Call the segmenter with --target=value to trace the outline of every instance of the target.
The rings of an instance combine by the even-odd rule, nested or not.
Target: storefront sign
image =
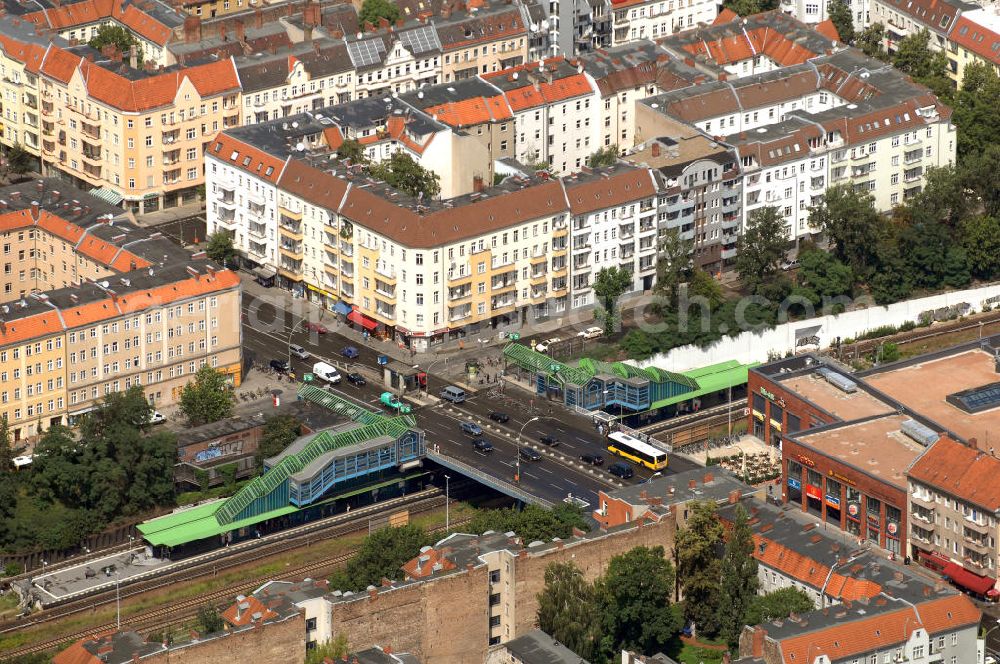
[[[781,422],[778,421],[773,419],[770,419],[770,423],[771,427],[780,432],[782,428]]]
[[[831,507],[836,509],[840,509],[841,502],[839,497],[828,494],[827,493],[825,497],[827,505]]]
[[[846,484],[853,486],[857,483],[852,479],[845,476],[832,470],[828,470],[828,476]]]
[[[790,477],[789,477],[787,481],[788,485],[792,488],[797,490],[801,490],[801,484],[800,480]]]
[[[778,405],[783,408],[785,407],[785,400],[782,398],[777,398],[775,394],[767,390],[765,387],[761,386],[759,389],[760,394],[769,400],[776,403]]]
[[[848,516],[856,518],[860,515],[860,505],[857,503],[849,503],[847,510]]]
[[[815,467],[815,462],[810,458],[800,454],[797,454],[796,457],[799,462],[806,466],[811,468]]]
[[[337,300],[337,296],[327,291],[312,285],[313,284],[306,284],[306,286],[309,290],[317,293],[329,298],[333,300]]]
[[[895,536],[898,531],[898,525],[893,522],[889,522],[886,527],[886,530],[889,535]]]
[[[760,412],[756,410],[753,410],[752,413],[755,418],[761,421],[763,421],[764,417],[763,413]]]
[[[805,488],[805,492],[808,497],[820,500],[822,496],[822,493],[820,488],[816,486],[807,484]]]

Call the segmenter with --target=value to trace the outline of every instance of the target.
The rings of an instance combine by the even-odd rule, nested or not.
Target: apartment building
[[[242,125],[250,125],[319,109],[328,106],[346,103],[357,97],[356,86],[356,73],[349,58],[347,46],[340,40],[318,39],[308,43],[298,44],[274,54],[258,54],[236,58],[235,63],[242,91],[243,106]]]
[[[931,36],[929,47],[938,51],[948,50],[949,36],[962,12],[978,10],[978,5],[960,0],[950,0],[943,2],[932,0],[871,0],[870,23],[882,23],[885,28],[885,45],[888,53],[895,53],[899,43],[907,36],[927,30]],[[956,73],[952,63],[952,74]],[[949,54],[950,61],[953,54]]]
[[[579,58],[586,76],[600,96],[599,150],[615,144],[623,151],[634,146],[635,122],[635,105],[640,100],[658,93],[690,85],[704,75],[648,40],[637,40],[626,45],[585,54]]]
[[[1000,594],[996,587],[1000,513],[1000,496],[994,488],[1000,461],[993,453],[960,443],[949,436],[943,436],[906,472],[909,485],[910,549],[912,558],[934,569],[977,596],[992,600]]]
[[[713,272],[719,271],[735,257],[737,240],[742,220],[742,179],[736,154],[728,147],[681,123],[669,120],[651,105],[657,104],[654,97],[637,104],[636,147],[627,153],[624,159],[632,164],[647,165],[657,174],[659,191],[657,217],[658,235],[677,232],[681,239],[692,243],[693,259],[696,265]]]
[[[158,405],[174,403],[189,376],[208,363],[227,373],[239,384],[241,361],[239,316],[240,286],[236,274],[217,268],[202,255],[192,256],[158,234],[150,234],[135,226],[122,210],[53,178],[0,189],[0,224],[2,228],[4,269],[0,314],[0,415],[8,419],[14,440],[33,437],[40,427],[73,423],[76,417],[96,407],[107,394],[143,384],[150,402]]]
[[[184,68],[174,67],[161,70],[136,70],[113,57],[100,60],[90,48],[62,49],[51,45],[40,67],[41,135],[43,172],[58,175],[83,188],[97,188],[107,200],[123,204],[135,213],[145,213],[195,200],[204,181],[202,156],[206,142],[219,131],[240,124],[240,85],[232,58]]]
[[[599,97],[596,89],[582,72],[582,66],[572,64],[564,58],[554,58],[508,69],[481,77],[487,82],[502,90],[514,117],[516,158],[524,164],[548,163],[556,174],[577,172],[586,165],[587,158],[601,146],[598,139],[599,129],[594,112],[599,106]]]
[[[40,155],[38,73],[48,45],[48,40],[39,37],[27,24],[0,26],[0,143],[6,146],[20,145],[36,157]]]
[[[704,0],[612,0],[611,5],[610,47],[618,46],[636,40],[661,38],[703,24],[710,24],[715,20],[718,13],[718,4]]]
[[[512,4],[488,6],[482,9],[455,14],[445,4],[439,13],[439,18],[433,21],[437,39],[440,45],[441,70],[438,82],[451,82],[516,66],[528,61],[532,38],[529,28],[531,22],[528,11],[523,4]]]
[[[992,67],[1000,74],[1000,12],[995,4],[971,11],[964,11],[959,17],[950,35],[949,48],[949,59],[954,52],[953,66],[956,82],[960,85],[964,78],[965,67],[973,63],[983,63]]]
[[[171,63],[167,47],[174,37],[174,31],[184,26],[185,14],[163,0],[150,0],[140,3],[129,0],[82,0],[78,2],[55,5],[20,15],[20,19],[34,24],[72,43],[85,43],[97,35],[98,30],[105,26],[121,27],[139,42],[138,59],[160,67]]]
[[[422,85],[431,85],[437,83],[441,74],[441,45],[433,26],[419,25],[406,30],[361,33],[356,37],[348,37],[344,41],[356,78],[356,97],[385,97],[414,90]]]

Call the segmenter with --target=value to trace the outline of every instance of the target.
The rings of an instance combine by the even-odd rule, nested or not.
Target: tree
[[[982,205],[986,215],[995,218],[1000,218],[1000,177],[996,177],[1000,170],[1000,143],[986,145],[980,154],[967,155],[962,170],[962,176],[966,187],[974,192]]]
[[[379,24],[379,19],[383,18],[393,24],[399,19],[400,15],[398,7],[389,0],[364,0],[358,16],[359,23],[362,25],[366,22],[376,26]]]
[[[349,160],[353,163],[360,164],[364,164],[368,162],[364,149],[356,139],[345,139],[337,150],[337,157],[343,160]]]
[[[232,389],[225,375],[214,368],[207,365],[198,370],[193,380],[188,382],[182,389],[180,397],[180,408],[191,424],[196,426],[217,421],[231,416],[234,404],[234,398]]]
[[[370,585],[380,586],[382,578],[403,580],[402,565],[419,554],[419,549],[432,543],[429,535],[420,526],[406,525],[401,527],[389,527],[378,530],[367,536],[355,556],[329,579],[333,589],[358,592],[362,591]]]
[[[11,535],[10,531],[13,524],[9,521],[17,515],[18,490],[16,474],[13,467],[13,451],[11,447],[11,440],[6,414],[0,416],[0,545],[8,541]]]
[[[0,477],[13,470],[13,466],[14,452],[11,445],[11,438],[7,416],[4,414],[0,416]]]
[[[211,634],[223,631],[225,624],[218,612],[213,607],[205,605],[199,608],[197,614],[197,622],[204,634]]]
[[[888,57],[884,47],[885,29],[883,23],[873,23],[857,34],[854,43],[855,46],[863,51],[867,56],[885,61]]]
[[[855,282],[853,270],[828,252],[818,249],[813,249],[805,252],[800,251],[798,258],[800,266],[798,272],[798,282],[817,297],[812,303],[818,304],[821,297],[834,297],[851,294]]]
[[[821,228],[834,244],[834,255],[851,267],[856,276],[865,277],[871,274],[877,263],[876,252],[881,236],[882,220],[873,207],[873,200],[869,194],[855,192],[850,185],[836,185],[827,189],[821,202],[809,210],[809,224]]]
[[[725,301],[725,296],[721,284],[707,272],[699,268],[696,268],[692,271],[690,279],[687,285],[687,290],[689,298],[702,298],[707,301],[710,309],[714,310]]]
[[[930,33],[925,28],[919,32],[912,33],[899,42],[891,63],[897,68],[913,77],[918,82],[928,87],[936,94],[943,99],[948,100],[953,96],[954,88],[948,75],[948,62],[947,57],[943,51],[937,51],[930,48]]]
[[[776,274],[788,244],[788,234],[785,222],[777,207],[769,206],[751,211],[744,233],[739,237],[735,267],[743,284],[753,291],[764,281]]]
[[[259,472],[263,470],[263,461],[280,453],[292,443],[300,434],[301,423],[293,416],[285,414],[267,418],[263,428],[255,457],[255,464]]]
[[[1000,76],[990,64],[975,62],[966,66],[964,70],[961,89],[956,95],[952,120],[957,128],[957,151],[960,164],[965,164],[967,160],[982,154],[991,146],[996,146],[996,136],[1000,134],[1000,113],[996,113],[1000,105]],[[996,171],[980,174],[984,177],[992,177],[995,184],[996,179]]]
[[[675,635],[681,626],[678,622],[677,613],[671,610],[670,600],[675,581],[675,571],[672,564],[665,559],[663,546],[650,547],[637,547],[611,559],[604,577],[596,584],[603,628],[602,651],[608,655],[618,655],[624,649],[648,653],[654,652]]]
[[[5,150],[5,162],[8,172],[18,175],[23,175],[32,169],[35,161],[34,157],[22,146],[16,143]]]
[[[305,664],[323,664],[328,661],[337,662],[346,660],[349,654],[349,646],[346,634],[340,633],[337,637],[319,645],[311,650],[307,650],[305,660]]]
[[[744,625],[749,608],[757,594],[759,584],[757,563],[753,556],[754,544],[748,516],[742,505],[737,505],[721,565],[721,585],[722,589],[719,620],[722,636],[734,651],[738,648],[739,637]]]
[[[606,335],[611,335],[614,331],[617,314],[616,302],[620,296],[631,290],[632,286],[633,276],[631,272],[619,267],[601,268],[596,276],[593,287],[596,296],[601,302],[605,313],[604,326]]]
[[[612,144],[598,150],[588,157],[588,167],[595,168],[606,166],[612,166],[617,162],[619,154],[619,149],[617,144]]]
[[[966,178],[953,164],[940,167],[930,167],[924,172],[925,183],[922,189],[909,205],[913,221],[919,222],[942,222],[951,229],[956,229],[961,221],[968,216],[972,204],[965,188]]]
[[[718,519],[714,502],[704,501],[691,504],[687,524],[677,533],[675,545],[679,574],[684,592],[684,618],[694,624],[699,631],[709,636],[718,634],[718,609],[721,598],[719,548],[722,542],[722,527]]]
[[[537,614],[539,628],[563,644],[583,659],[592,660],[597,649],[601,632],[594,587],[584,579],[582,571],[572,562],[556,562],[546,566],[544,588],[537,596],[539,606]]]
[[[839,34],[841,42],[846,44],[850,44],[854,42],[855,34],[853,17],[850,5],[846,0],[832,0],[828,7],[828,16]]]
[[[232,238],[226,231],[217,231],[208,237],[205,247],[205,251],[209,258],[222,266],[227,267],[234,265],[237,257],[237,252],[233,244]]]
[[[981,279],[987,280],[994,279],[1000,272],[1000,219],[992,216],[976,216],[963,221],[961,225],[960,238],[966,253],[969,267],[973,275]]]
[[[440,176],[435,172],[425,169],[404,152],[395,152],[390,158],[369,166],[369,172],[372,176],[385,182],[393,187],[416,197],[421,196],[425,199],[430,199],[440,194]]]
[[[119,53],[128,58],[130,54],[131,47],[135,46],[138,67],[142,68],[143,54],[142,44],[131,33],[121,26],[113,24],[106,24],[99,27],[95,36],[87,44],[98,51],[102,51],[105,46],[113,45]]]
[[[786,587],[754,598],[746,614],[746,624],[753,625],[760,625],[775,620],[784,619],[793,613],[800,614],[813,610],[815,606],[809,596],[803,591],[794,587]]]
[[[778,0],[726,0],[723,5],[741,16],[746,16],[776,9],[779,5]]]
[[[920,221],[902,229],[898,242],[900,254],[905,257],[906,270],[913,285],[919,288],[935,289],[943,286],[957,288],[965,287],[971,279],[965,250],[952,239],[952,235],[943,223],[935,221]]]
[[[676,302],[676,288],[683,281],[691,266],[691,253],[693,246],[693,241],[681,239],[679,229],[668,229],[660,239],[658,250],[656,289],[657,293],[664,297],[671,303]]]
[[[514,532],[526,543],[534,541],[549,541],[556,537],[565,538],[572,536],[574,527],[586,531],[588,527],[581,510],[575,506],[563,503],[550,510],[534,505],[528,505],[520,510],[514,507],[501,509],[484,509],[477,512],[466,528],[473,533],[482,533],[487,531],[504,532]]]

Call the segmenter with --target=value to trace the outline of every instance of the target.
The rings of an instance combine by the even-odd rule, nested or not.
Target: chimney
[[[38,201],[31,201],[31,215],[33,219],[37,221],[40,215],[40,209]]]
[[[658,141],[653,141],[651,148],[651,156],[655,158],[660,157],[660,145]]]
[[[261,29],[263,25],[263,19],[262,10],[258,6],[254,11],[254,25],[255,29]]]
[[[735,504],[739,502],[740,496],[740,490],[734,490],[729,493],[728,502],[730,504]]]
[[[647,500],[648,496],[647,492],[645,489],[641,489],[643,490],[640,490],[640,500],[645,501]]]
[[[477,175],[473,177],[473,191],[477,193],[481,192],[485,189],[484,180],[482,176]]]
[[[767,632],[762,626],[756,626],[753,633],[752,652],[752,657],[763,657],[763,648]]]
[[[703,480],[703,484],[707,484],[711,483],[714,479],[714,477],[712,473],[706,473],[704,476]]]
[[[721,81],[726,81],[728,77],[727,73],[725,72],[720,72],[718,75],[718,80]]]
[[[241,20],[235,20],[235,33],[237,41],[241,43],[245,42],[245,23]]]
[[[375,599],[377,597],[378,593],[378,589],[376,588],[371,588],[369,589],[368,590],[368,594],[371,599]]]
[[[185,18],[184,25],[184,39],[185,43],[194,43],[202,41],[202,32],[201,19],[196,16],[189,16]]]
[[[383,17],[379,17],[378,26],[381,29],[389,29],[391,25],[387,19]]]
[[[137,47],[133,43],[129,50],[129,58],[130,56],[129,64],[130,68],[134,70],[138,68]]]

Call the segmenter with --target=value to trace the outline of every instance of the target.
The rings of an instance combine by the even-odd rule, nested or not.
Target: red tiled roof
[[[618,206],[655,195],[656,189],[652,176],[647,169],[628,169],[608,176],[582,182],[565,179],[566,196],[569,202],[571,211],[575,215],[583,214]]]
[[[988,61],[1000,66],[1000,34],[986,27],[975,22],[968,17],[963,15],[958,20],[955,27],[949,35],[951,40],[962,47]]]
[[[456,568],[456,564],[445,556],[446,551],[431,548],[423,552],[418,556],[404,563],[402,569],[408,578],[417,579],[425,578],[436,572],[451,570]],[[441,566],[435,570],[435,565]]]
[[[102,664],[102,660],[88,651],[84,646],[84,644],[111,637],[113,631],[108,633],[85,637],[75,642],[67,648],[56,655],[52,659],[53,664]]]
[[[242,602],[238,602],[232,605],[223,611],[221,616],[225,621],[234,626],[239,627],[245,626],[254,622],[254,614],[259,614],[258,620],[268,620],[277,617],[277,613],[269,609],[259,600],[252,595],[245,598]]]
[[[799,553],[760,534],[754,534],[754,556],[761,564],[776,570],[818,590],[827,584],[826,594],[834,598],[854,600],[874,597],[882,591],[881,586],[875,582],[853,578],[838,573],[830,574],[830,568],[807,556]]]
[[[1000,509],[1000,483],[996,480],[1000,475],[1000,460],[980,450],[958,442],[947,436],[943,436],[926,450],[914,463],[906,475],[921,483],[938,488],[943,492],[980,506],[991,512]]]
[[[272,183],[277,183],[286,162],[225,133],[219,133],[211,143],[209,148],[210,154],[216,158],[239,168],[257,177]],[[250,158],[249,162],[245,163],[248,157]]]
[[[746,60],[762,54],[777,62],[780,66],[785,67],[803,63],[819,54],[788,38],[784,33],[763,26],[746,30],[736,34],[709,40],[694,41],[683,45],[683,49],[694,55],[706,55],[720,65],[728,65]]]
[[[717,16],[712,24],[717,25],[731,22],[735,20],[739,20],[740,16],[735,12],[728,8],[724,8]]]
[[[77,26],[82,26],[97,23],[110,18],[147,40],[162,46],[168,42],[172,34],[172,30],[153,16],[141,10],[138,6],[131,4],[124,6],[117,0],[84,0],[84,1],[50,8],[25,14],[22,18],[37,25],[51,28],[59,31]]]
[[[810,661],[809,657],[824,655],[832,661],[839,661],[864,653],[886,650],[909,638],[913,631],[921,627],[932,635],[977,623],[981,620],[981,612],[967,596],[957,594],[924,602],[915,609],[900,603],[901,609],[839,624],[833,626],[784,639],[778,642],[784,664],[803,664]]]
[[[488,98],[478,97],[443,104],[426,108],[425,112],[432,115],[440,122],[456,128],[472,126],[492,121],[509,119],[513,117],[510,107],[502,96]]]
[[[831,19],[827,19],[817,24],[814,29],[823,36],[834,41],[841,41],[841,38],[836,27]]]

